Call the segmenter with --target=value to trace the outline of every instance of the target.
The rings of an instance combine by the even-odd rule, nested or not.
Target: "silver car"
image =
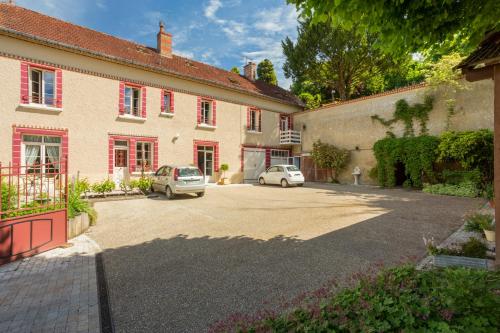
[[[153,181],[151,190],[165,192],[167,199],[173,199],[176,194],[190,193],[197,194],[198,198],[204,196],[206,186],[204,177],[202,173],[198,168],[191,166],[172,166],[166,165],[159,168],[153,177]]]

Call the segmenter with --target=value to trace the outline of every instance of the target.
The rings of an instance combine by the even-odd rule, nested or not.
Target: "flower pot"
[[[489,230],[485,230],[483,229],[485,236],[488,241],[493,242],[495,241],[495,231]]]
[[[227,178],[220,178],[218,182],[219,185],[225,185],[229,184],[229,179]]]

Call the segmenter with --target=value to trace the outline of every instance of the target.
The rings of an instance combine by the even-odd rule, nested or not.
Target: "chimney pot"
[[[169,58],[173,57],[172,56],[172,35],[169,33],[165,32],[164,27],[165,26],[163,21],[159,21],[159,27],[160,29],[157,35],[157,50],[160,55]]]
[[[256,65],[255,63],[250,61],[244,67],[244,76],[250,80],[253,81],[257,80],[256,79]]]

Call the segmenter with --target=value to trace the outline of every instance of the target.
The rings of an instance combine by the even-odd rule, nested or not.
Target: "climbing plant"
[[[388,120],[384,119],[378,115],[373,115],[371,119],[378,121],[386,127],[391,128],[394,123],[401,121],[404,123],[405,128],[404,133],[404,137],[414,136],[414,121],[418,121],[420,128],[420,135],[426,135],[428,132],[427,123],[429,119],[429,114],[433,108],[434,97],[431,95],[426,95],[423,103],[416,103],[410,106],[407,101],[403,99],[397,101],[395,107],[395,111],[393,114],[393,118]],[[391,131],[387,133],[393,135]]]
[[[383,186],[396,186],[396,166],[399,161],[404,165],[405,170],[405,174],[408,178],[406,185],[420,188],[423,184],[423,177],[434,181],[435,175],[433,169],[433,164],[437,156],[437,148],[439,144],[439,138],[433,136],[424,135],[416,137],[406,137],[400,138],[388,137],[380,140],[375,143],[373,148],[377,161],[378,183]]]
[[[350,152],[346,149],[339,148],[333,145],[321,142],[320,140],[313,143],[313,149],[311,155],[314,162],[318,167],[323,168],[330,169],[332,172],[332,182],[337,182],[337,177],[341,170],[345,168],[350,158]]]

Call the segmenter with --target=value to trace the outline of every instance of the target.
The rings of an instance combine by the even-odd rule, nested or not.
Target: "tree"
[[[272,63],[269,59],[265,59],[259,63],[257,67],[257,75],[259,80],[266,82],[270,84],[276,85],[278,84],[276,75],[273,64]]]
[[[340,27],[350,30],[354,27],[364,30],[370,33],[376,33],[379,37],[376,41],[376,45],[391,53],[404,53],[415,52],[433,47],[448,46],[458,41],[462,48],[474,47],[483,37],[486,32],[500,29],[500,0],[448,0],[426,1],[404,0],[338,0],[334,1],[314,0],[288,0],[288,3],[294,4],[304,18],[311,18],[313,24],[329,22],[333,27]]]
[[[238,67],[234,66],[235,67],[232,67],[230,71],[237,74],[240,74],[240,71]]]
[[[339,99],[345,100],[355,96],[363,95],[384,90],[384,72],[391,68],[398,68],[398,64],[392,57],[388,57],[372,46],[377,38],[375,34],[366,34],[359,32],[354,29],[349,31],[338,27],[334,27],[328,22],[321,22],[312,26],[310,19],[299,23],[297,43],[294,43],[288,36],[282,43],[283,51],[286,58],[284,69],[285,76],[292,79],[294,83],[308,81],[312,82],[316,89],[323,92],[323,99],[331,99],[333,89]],[[299,94],[304,91],[294,91]]]
[[[338,175],[342,169],[344,169],[349,161],[350,157],[350,152],[346,149],[342,149],[326,143],[324,143],[319,140],[313,143],[313,149],[311,155],[314,162],[318,167],[323,168],[330,169],[332,173],[332,182],[338,182],[337,179]]]

